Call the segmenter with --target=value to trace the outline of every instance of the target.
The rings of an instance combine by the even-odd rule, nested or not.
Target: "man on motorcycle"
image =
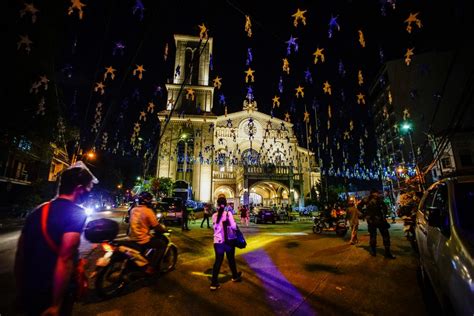
[[[152,203],[153,197],[151,193],[147,192],[143,192],[139,194],[138,205],[131,210],[130,221],[130,226],[129,239],[141,245],[146,249],[153,248],[155,252],[146,270],[147,273],[153,274],[156,270],[155,268],[159,266],[159,263],[166,249],[167,243],[166,239],[161,234],[166,231],[166,227],[158,222],[155,213],[152,208]],[[157,234],[153,235],[149,232],[153,229]]]

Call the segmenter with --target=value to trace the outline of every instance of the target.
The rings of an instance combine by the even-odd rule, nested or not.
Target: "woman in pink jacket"
[[[235,257],[235,247],[225,243],[225,238],[224,221],[228,221],[230,226],[234,229],[237,227],[232,213],[224,210],[227,203],[226,199],[223,196],[217,199],[218,211],[213,214],[212,219],[214,231],[214,239],[215,261],[213,268],[210,290],[213,291],[217,290],[221,286],[218,282],[218,277],[220,270],[220,268],[224,258],[224,253],[227,257],[227,261],[232,272],[232,282],[241,282],[241,278],[242,272],[237,272]]]

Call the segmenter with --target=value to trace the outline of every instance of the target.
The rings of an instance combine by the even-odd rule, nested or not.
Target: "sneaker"
[[[219,287],[220,289],[220,284],[211,284],[210,289],[212,291],[216,291]]]
[[[241,282],[242,280],[242,273],[241,271],[237,273],[237,277],[233,278],[232,277],[232,282]]]
[[[396,259],[396,257],[391,253],[386,253],[384,256],[385,258],[390,259]]]

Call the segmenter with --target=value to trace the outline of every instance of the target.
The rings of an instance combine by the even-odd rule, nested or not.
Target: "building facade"
[[[175,42],[177,49],[175,63],[175,76],[172,84],[167,84],[168,96],[167,109],[158,115],[162,128],[156,175],[186,182],[192,190],[194,200],[213,202],[220,196],[225,196],[227,200],[235,205],[253,203],[267,206],[278,205],[304,205],[304,198],[309,196],[312,188],[320,179],[320,172],[313,152],[299,146],[293,131],[293,124],[270,116],[259,111],[255,100],[244,100],[242,111],[217,116],[212,113],[214,88],[209,82],[209,64],[212,51],[212,39],[200,41],[197,37],[175,35]],[[195,55],[198,50],[201,54]]]

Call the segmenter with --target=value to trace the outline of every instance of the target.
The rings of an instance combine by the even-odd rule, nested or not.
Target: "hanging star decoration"
[[[343,139],[345,140],[350,139],[350,132],[349,131],[345,131],[344,134]]]
[[[366,45],[363,32],[362,30],[358,30],[359,38],[359,42],[363,49],[364,47],[365,49]]]
[[[290,114],[288,113],[289,112],[285,113],[285,116],[284,121],[289,122],[291,122],[290,118]]]
[[[146,121],[146,112],[144,111],[142,111],[140,112],[139,121],[144,120],[142,121]]]
[[[217,89],[220,89],[222,85],[221,80],[221,79],[223,79],[218,76],[217,75],[215,79],[213,79],[213,83],[214,87],[217,87]]]
[[[283,80],[282,76],[280,76],[278,85],[278,89],[280,93],[283,93]]]
[[[148,104],[147,111],[148,112],[152,113],[154,112],[155,104],[153,102],[149,102]]]
[[[191,99],[193,102],[195,98],[194,90],[192,88],[188,88],[187,90],[186,88],[186,99],[192,98]]]
[[[45,99],[46,98],[42,97],[38,105],[38,108],[36,112],[36,115],[40,115],[44,116],[45,114]]]
[[[115,78],[115,73],[116,69],[115,69],[111,66],[105,68],[106,70],[106,72],[104,74],[104,80],[105,82],[108,77],[108,74],[110,74],[111,79],[114,80]]]
[[[219,96],[219,104],[224,105],[225,105],[226,101],[225,102],[225,97],[223,93],[222,92]]]
[[[314,64],[318,64],[316,63],[319,61],[319,57],[322,63],[325,62],[325,57],[323,52],[324,50],[324,48],[317,48],[315,52],[312,54],[315,56],[314,60]]]
[[[102,141],[101,148],[102,150],[106,150],[107,148],[108,137],[108,133],[106,132],[104,132],[102,136]]]
[[[135,0],[135,5],[134,5],[132,13],[135,15],[137,13],[139,14],[140,20],[141,21],[143,20],[145,7],[141,1],[142,0]]]
[[[360,104],[365,104],[365,95],[360,92],[357,96],[357,103]]]
[[[256,72],[249,67],[247,71],[245,71],[246,75],[245,82],[248,83],[250,77],[251,82],[254,82],[254,72]]]
[[[97,81],[96,86],[94,89],[95,92],[100,92],[101,95],[103,95],[105,91],[105,87],[107,87],[102,83],[104,82],[98,82]]]
[[[246,98],[251,101],[254,99],[253,92],[253,90],[251,86],[249,86],[248,85],[247,90]]]
[[[298,26],[298,22],[301,21],[303,25],[306,25],[306,17],[303,15],[308,11],[306,10],[300,10],[298,7],[296,14],[295,12],[292,16],[294,19],[294,27],[296,27]]]
[[[312,76],[309,68],[308,68],[304,71],[305,81],[307,83],[312,84],[313,82]]]
[[[413,52],[414,48],[410,48],[412,49],[407,49],[407,51],[404,56],[405,56],[405,62],[407,66],[409,66],[412,60],[411,57],[412,56],[415,54]]]
[[[124,54],[124,50],[126,46],[125,45],[123,41],[118,41],[114,43],[113,52],[111,53],[115,56],[119,52],[122,57]]]
[[[340,31],[340,27],[337,21],[338,16],[335,17],[331,15],[331,18],[329,23],[328,36],[330,38],[332,38],[334,30],[337,29],[337,31]]]
[[[388,100],[389,104],[392,104],[393,101],[391,92],[389,89],[388,94]]]
[[[354,124],[352,120],[350,120],[349,125],[349,129],[351,132],[354,128]]]
[[[247,32],[247,36],[250,37],[252,36],[252,32],[251,28],[252,26],[250,18],[250,16],[246,15],[245,16],[245,20],[246,18],[245,25],[245,32]]]
[[[307,113],[306,109],[304,113],[304,117],[303,121],[306,123],[309,123],[310,119],[310,115],[308,111]]]
[[[286,59],[288,58],[284,58],[283,61],[283,65],[282,67],[284,73],[285,71],[288,75],[290,73],[290,69],[288,60]]]
[[[415,24],[418,28],[422,28],[422,24],[420,19],[417,17],[419,13],[419,12],[415,13],[410,13],[408,18],[404,21],[407,25],[406,29],[408,33],[411,33],[412,31],[412,23],[416,23]]]
[[[324,93],[331,95],[332,93],[331,86],[328,81],[325,81],[323,84],[323,89]]]
[[[164,49],[164,53],[163,58],[164,56],[164,61],[166,61],[168,57],[168,52],[169,50],[168,43],[166,43]]]
[[[137,73],[138,71],[138,77],[140,81],[143,77],[143,72],[146,71],[143,67],[143,65],[138,65],[137,63],[136,67],[137,68],[133,70],[133,75],[135,76]]]
[[[406,107],[403,112],[403,120],[406,120],[410,118],[411,116],[409,111]]]
[[[98,102],[96,106],[96,111],[94,117],[94,123],[93,123],[91,128],[91,132],[98,132],[98,131],[102,117],[102,103],[100,102]]]
[[[199,36],[201,40],[209,38],[208,37],[208,30],[204,23],[202,25],[198,25],[198,27],[200,31],[200,32]]]
[[[359,70],[358,73],[358,83],[360,87],[362,85],[364,81],[363,77],[362,70]]]
[[[276,96],[272,99],[273,103],[273,108],[281,106],[280,105],[280,97]]]
[[[34,24],[36,22],[37,18],[36,14],[40,11],[37,9],[36,8],[33,3],[29,4],[28,3],[24,3],[24,7],[25,6],[21,11],[20,9],[20,17],[23,17],[27,13],[31,14],[32,23]]]
[[[250,48],[247,49],[247,54],[246,65],[249,66],[253,59],[252,53],[252,49]]]
[[[299,85],[296,89],[295,87],[296,93],[297,94],[295,94],[298,99],[300,97],[298,96],[304,97],[304,87],[302,87]]]
[[[34,43],[29,39],[28,35],[20,35],[20,39],[17,43],[17,50],[20,50],[23,46],[24,48],[24,50],[29,54],[31,51],[31,45]]]
[[[80,19],[84,18],[83,17],[83,12],[82,8],[86,6],[87,5],[83,4],[80,0],[71,0],[71,5],[68,9],[68,15],[71,15],[74,11],[74,9],[78,10],[79,18]]]
[[[292,46],[294,48],[294,52],[298,52],[298,45],[296,41],[299,38],[293,38],[291,34],[289,40],[284,43],[286,43],[288,44],[287,49],[287,55],[289,55],[291,54],[291,50]]]
[[[250,113],[254,111],[257,111],[257,106],[256,101],[252,101],[244,100],[243,110],[244,110]]]
[[[331,105],[328,105],[328,118],[332,118],[332,114]]]

